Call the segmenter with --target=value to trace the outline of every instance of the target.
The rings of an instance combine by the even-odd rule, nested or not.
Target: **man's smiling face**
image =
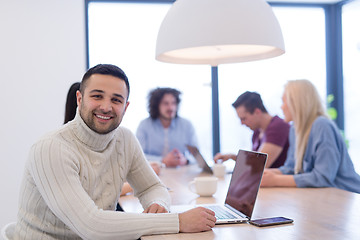
[[[79,90],[77,93],[77,101],[80,115],[89,128],[100,134],[105,134],[110,132],[117,128],[120,124],[128,106],[127,95],[128,93],[125,81],[117,77],[111,75],[93,74],[87,81],[82,94]]]

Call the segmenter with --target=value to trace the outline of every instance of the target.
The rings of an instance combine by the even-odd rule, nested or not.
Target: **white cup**
[[[218,179],[215,177],[197,177],[192,181],[188,184],[190,191],[191,191],[203,197],[207,197],[211,196],[216,192],[217,188],[217,183]]]
[[[220,163],[215,163],[217,164],[214,164],[212,169],[214,176],[221,178],[225,176],[224,175],[226,174],[226,166],[224,164]]]

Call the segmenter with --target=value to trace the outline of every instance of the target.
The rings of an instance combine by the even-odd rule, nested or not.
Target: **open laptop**
[[[265,165],[267,158],[267,154],[263,153],[243,150],[239,150],[236,162],[230,183],[225,201],[225,204],[216,204],[200,205],[214,211],[217,219],[216,224],[237,223],[246,222],[250,220],[253,212]],[[171,211],[176,212],[181,212],[186,210],[179,205],[177,206],[171,206]]]
[[[212,174],[213,172],[211,168],[207,162],[203,157],[199,151],[197,147],[189,145],[186,145],[186,146],[188,150],[195,159],[199,167],[203,169],[204,172],[207,172]]]

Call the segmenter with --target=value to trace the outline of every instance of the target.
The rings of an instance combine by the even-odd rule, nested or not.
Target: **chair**
[[[16,222],[12,222],[7,224],[1,229],[1,235],[3,240],[11,240],[13,239],[15,230]]]

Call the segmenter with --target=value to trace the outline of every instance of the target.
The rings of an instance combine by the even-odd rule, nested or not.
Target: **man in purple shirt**
[[[262,100],[259,94],[255,92],[251,92],[247,91],[239,96],[235,102],[232,105],[235,109],[242,123],[254,131],[252,138],[252,150],[267,153],[268,157],[266,167],[271,168],[276,168],[283,165],[286,159],[286,156],[289,145],[288,138],[290,125],[277,116],[271,116],[267,111],[263,104]],[[225,154],[217,153],[214,158],[215,161],[221,160],[225,161],[229,159],[236,159],[236,154]]]

